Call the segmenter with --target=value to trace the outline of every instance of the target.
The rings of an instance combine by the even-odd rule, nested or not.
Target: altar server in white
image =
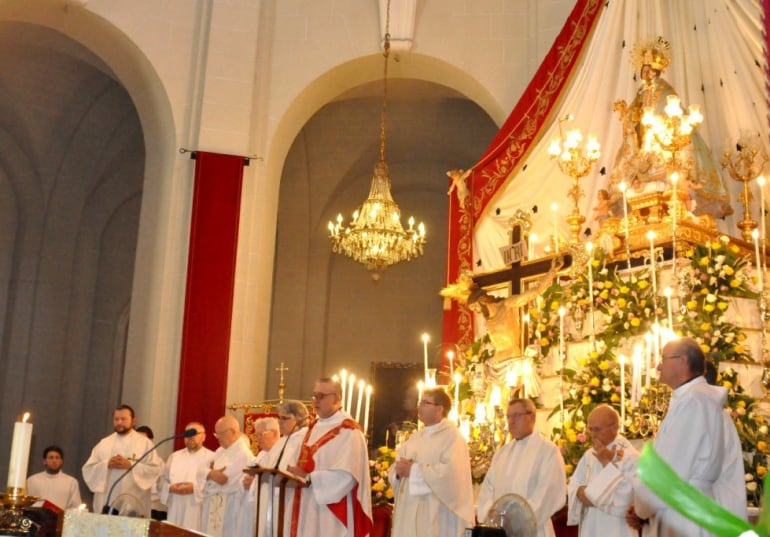
[[[82,470],[84,480],[94,495],[93,508],[94,512],[100,512],[104,507],[111,487],[134,463],[153,447],[153,442],[147,437],[136,432],[134,428],[136,421],[134,411],[129,405],[120,405],[113,411],[113,420],[114,432],[100,441],[93,449]],[[151,489],[162,469],[162,461],[156,452],[152,452],[132,469],[116,486],[110,498],[111,507],[116,507],[121,503],[130,503],[139,508],[141,516],[150,517]]]
[[[197,422],[191,422],[186,426],[185,430],[193,429],[197,431],[196,435],[185,438],[185,447],[171,454],[164,466],[159,482],[159,492],[161,501],[168,507],[167,521],[197,532],[201,530],[203,491],[206,475],[210,469],[213,452],[203,445],[206,435],[204,426]]]
[[[592,445],[581,458],[570,480],[568,488],[568,525],[579,525],[579,537],[589,537],[600,535],[607,537],[637,537],[637,530],[632,528],[626,521],[626,512],[633,502],[633,482],[639,455],[636,449],[619,433],[619,414],[609,405],[598,405],[587,417],[587,428],[592,440]]]
[[[289,472],[306,480],[308,487],[296,489],[292,513],[291,537],[321,536],[326,537],[364,537],[370,533],[372,525],[370,479],[366,441],[359,425],[345,412],[341,410],[341,385],[328,377],[316,381],[312,400],[319,421],[309,427],[302,444],[296,463],[288,465]]]
[[[496,452],[481,487],[477,503],[477,517],[480,522],[485,521],[489,512],[495,501],[504,495],[512,493],[520,495],[527,500],[534,513],[538,530],[537,537],[555,537],[551,516],[564,506],[566,501],[566,482],[563,458],[557,446],[534,431],[536,419],[536,408],[531,399],[517,399],[510,400],[507,410],[508,429],[513,439]]]
[[[236,535],[243,491],[242,479],[243,471],[254,458],[245,436],[241,434],[239,422],[233,416],[227,415],[216,421],[214,435],[218,439],[220,446],[213,455],[210,469],[206,475],[203,496],[202,531],[213,537],[232,537]]]
[[[397,450],[395,463],[390,468],[389,477],[395,493],[395,505],[392,534],[401,537],[463,537],[466,529],[474,526],[473,493],[469,454],[467,444],[455,425],[446,419],[451,407],[451,399],[442,388],[426,389],[418,403],[418,419],[426,426],[415,433]]]
[[[744,483],[737,479],[738,472],[743,473],[742,467],[731,463],[727,451],[731,443],[728,432],[732,433],[722,411],[727,397],[726,388],[709,385],[703,376],[705,368],[705,359],[699,344],[691,338],[680,338],[670,342],[663,348],[659,365],[660,380],[673,389],[667,414],[663,420],[654,441],[655,449],[680,477],[708,496],[718,500],[732,497],[745,499]],[[657,537],[705,537],[711,534],[669,507],[639,481],[635,479],[635,512],[637,516],[648,521]]]
[[[80,507],[81,499],[78,482],[75,478],[61,471],[63,463],[63,451],[59,446],[53,445],[45,448],[43,455],[43,463],[45,470],[28,477],[27,481],[26,492],[28,496],[35,496],[52,503],[63,510]]]

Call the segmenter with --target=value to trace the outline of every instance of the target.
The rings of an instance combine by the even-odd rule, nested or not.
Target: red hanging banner
[[[225,410],[228,366],[243,170],[245,157],[203,152],[196,152],[195,180],[190,227],[190,237],[181,353],[176,425],[179,430],[191,421],[199,421],[210,430]],[[211,449],[216,447],[216,439],[210,434],[205,442]],[[183,446],[181,438],[177,443],[177,449]]]

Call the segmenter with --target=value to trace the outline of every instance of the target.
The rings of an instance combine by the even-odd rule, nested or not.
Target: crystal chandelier
[[[409,218],[407,231],[402,227],[400,209],[392,197],[390,189],[390,181],[385,156],[386,138],[385,133],[387,90],[387,72],[390,47],[389,20],[389,8],[383,49],[384,63],[383,94],[381,106],[380,137],[380,151],[379,160],[375,166],[370,189],[369,196],[355,212],[349,224],[343,227],[343,216],[339,214],[335,222],[329,221],[328,228],[333,252],[343,254],[360,263],[370,270],[375,281],[379,279],[379,273],[389,266],[421,256],[426,239],[425,227],[422,222],[415,227],[414,217]]]

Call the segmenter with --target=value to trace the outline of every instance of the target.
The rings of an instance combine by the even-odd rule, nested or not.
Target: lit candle
[[[640,399],[641,383],[641,357],[638,352],[638,348],[635,348],[632,358],[633,371],[632,374],[632,407],[637,407]]]
[[[346,410],[349,415],[352,411],[352,405],[353,395],[355,384],[355,374],[350,374],[348,378],[347,401]]]
[[[29,421],[30,414],[25,412],[21,420],[15,422],[14,426],[7,484],[8,491],[13,493],[13,489],[24,489],[26,484],[27,473],[33,426]]]
[[[424,373],[426,384],[428,380],[428,368],[429,370],[428,361],[428,343],[430,338],[428,333],[423,333],[421,337],[423,343],[424,355]]]
[[[619,189],[621,190],[623,197],[623,205],[625,228],[625,245],[627,260],[627,267],[630,272],[631,267],[630,252],[630,239],[628,211],[627,194],[627,186],[625,182],[621,181],[619,185]]]
[[[659,323],[656,320],[652,325],[652,333],[653,349],[652,349],[654,361],[654,366],[657,367],[660,362],[660,340],[661,332]]]
[[[763,292],[763,280],[762,267],[760,255],[759,244],[759,233],[756,228],[752,232],[752,237],[754,242],[755,250],[756,263],[757,281],[757,286],[760,294]]]
[[[358,385],[358,393],[356,411],[356,422],[360,424],[361,411],[363,399],[363,395],[365,386],[365,382],[363,380],[359,380]]]
[[[345,410],[346,400],[347,378],[348,374],[346,369],[342,369],[340,373],[341,395],[341,405],[343,410]]]
[[[528,259],[534,259],[535,255],[535,244],[537,239],[537,235],[534,233],[530,233],[529,237],[528,246]]]
[[[447,353],[447,355],[449,363],[449,372],[450,378],[452,378],[454,374],[453,363],[454,355],[454,351],[450,350]]]
[[[664,294],[666,298],[667,306],[668,328],[673,331],[673,327],[672,304],[672,291],[669,285],[664,290]]]
[[[622,353],[618,357],[620,365],[620,390],[621,412],[621,432],[624,432],[625,416],[625,366],[626,358]]]
[[[418,391],[418,405],[422,398],[422,397],[425,385],[423,381],[418,381],[417,385]]]
[[[460,383],[462,378],[459,372],[454,375],[454,384],[455,382],[454,391],[454,405],[457,411],[459,421],[459,391]]]
[[[492,407],[497,407],[501,406],[501,402],[502,398],[501,390],[499,385],[494,385],[491,392],[489,400]]]
[[[564,323],[564,317],[566,313],[566,309],[562,306],[558,308],[559,318],[559,374],[560,388],[559,392],[560,410],[560,414],[561,424],[563,424],[565,419],[563,402],[564,400],[563,388],[564,380],[563,374],[564,370],[565,350]]]
[[[553,217],[553,234],[554,252],[558,252],[559,248],[558,239],[558,204],[554,202],[551,206]]]
[[[365,411],[364,416],[364,428],[363,426],[365,437],[368,432],[368,428],[370,408],[370,404],[371,396],[373,389],[371,385],[367,385],[366,388]]]

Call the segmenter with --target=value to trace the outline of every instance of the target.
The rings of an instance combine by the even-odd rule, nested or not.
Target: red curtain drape
[[[195,179],[190,229],[190,236],[181,353],[176,425],[179,430],[191,421],[199,421],[211,430],[216,420],[225,413],[227,379],[240,207],[244,157],[203,152],[196,152]],[[215,437],[211,433],[206,440],[207,447],[216,447]],[[178,448],[183,444],[183,440],[177,440]]]
[[[450,203],[449,214],[446,284],[454,283],[460,274],[473,269],[472,239],[475,223],[504,183],[523,163],[526,156],[537,141],[567,87],[573,73],[577,66],[604,5],[604,0],[578,0],[575,6],[541,65],[508,118],[483,155],[473,167],[473,171],[468,178],[470,201],[462,210],[454,197]],[[466,345],[473,341],[473,320],[469,311],[453,302],[450,310],[444,311],[442,343]]]

